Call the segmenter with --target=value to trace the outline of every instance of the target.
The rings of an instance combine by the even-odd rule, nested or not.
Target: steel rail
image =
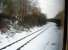
[[[0,49],[1,50],[2,50],[18,42],[30,36],[43,29],[45,25],[43,27],[36,31],[31,34],[28,35],[12,43],[5,46],[1,48]]]
[[[47,26],[47,28],[43,30],[35,36],[33,37],[21,46],[15,50],[19,50],[23,47],[29,43],[37,37],[42,34],[42,32],[46,31],[48,28]]]

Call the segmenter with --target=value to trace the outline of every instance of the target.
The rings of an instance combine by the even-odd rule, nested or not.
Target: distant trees
[[[31,9],[30,2],[27,0],[0,0],[0,5],[2,4],[4,9],[3,8],[3,13],[13,16],[21,16],[27,14]],[[1,7],[2,6],[0,6],[0,7]]]
[[[0,13],[3,13],[4,8],[3,7],[3,0],[0,0]]]
[[[33,0],[35,1],[25,0],[0,0],[2,4],[4,9],[2,10],[4,10],[3,13],[10,15],[14,16],[12,15],[17,16],[25,16],[27,14],[31,14],[33,9],[36,8],[37,2],[38,1]],[[38,10],[38,9],[37,8],[37,10]],[[37,12],[37,11],[36,10],[36,12]]]
[[[13,13],[13,5],[12,0],[4,0],[3,3],[4,9],[4,13],[11,16]]]
[[[18,21],[19,22],[15,25],[19,25],[26,27],[40,26],[41,26],[46,23],[46,17],[43,13],[42,15],[40,8],[38,7],[37,6],[38,3],[37,0],[30,0],[32,1],[28,0],[2,0],[3,6],[3,13],[10,17],[12,17],[12,16],[16,18]],[[16,27],[17,26],[15,26],[15,27]]]

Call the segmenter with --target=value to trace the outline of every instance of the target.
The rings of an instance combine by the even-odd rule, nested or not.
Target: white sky
[[[45,13],[47,16],[47,18],[51,18],[55,17],[58,12],[64,9],[64,0],[38,0],[39,2],[39,4],[43,13]]]

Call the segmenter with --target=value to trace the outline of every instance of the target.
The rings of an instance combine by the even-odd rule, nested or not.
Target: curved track
[[[5,49],[19,42],[20,44],[20,41],[25,39],[32,35],[33,35],[40,31],[41,32],[29,40],[28,41],[18,48],[17,49],[17,50],[21,50],[19,49],[22,47],[35,38],[39,35],[41,35],[39,34],[43,31],[40,30],[44,30],[46,29],[42,29],[46,26],[44,25],[43,27],[36,31],[31,34],[28,35],[12,43],[1,48],[0,49],[1,50]]]

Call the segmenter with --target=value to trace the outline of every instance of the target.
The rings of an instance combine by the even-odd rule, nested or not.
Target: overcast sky
[[[42,12],[46,14],[47,16],[47,18],[51,18],[55,17],[58,12],[64,9],[64,0],[37,0],[39,1],[39,5],[41,8]]]

